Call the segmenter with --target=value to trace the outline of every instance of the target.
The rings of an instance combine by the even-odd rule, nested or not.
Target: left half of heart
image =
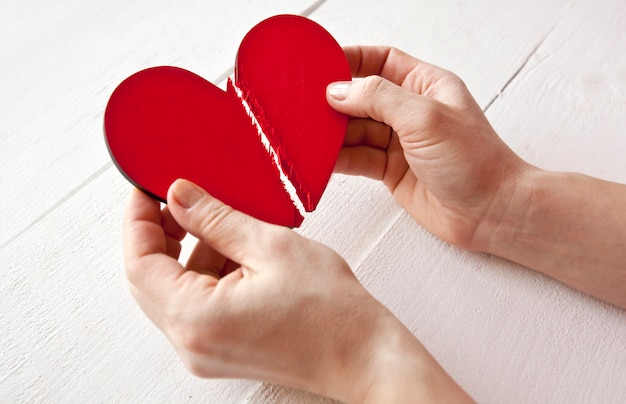
[[[178,178],[189,179],[232,207],[265,221],[288,226],[299,226],[303,218],[280,179],[279,171],[260,141],[257,132],[233,90],[225,92],[193,73],[176,67],[155,67],[135,73],[120,84],[110,98],[105,114],[105,135],[108,149],[117,167],[130,182],[151,196],[164,202],[170,184]]]

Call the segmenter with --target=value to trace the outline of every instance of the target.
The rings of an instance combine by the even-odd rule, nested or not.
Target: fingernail
[[[204,195],[204,191],[200,188],[194,184],[186,180],[178,179],[172,184],[171,188],[172,196],[177,204],[187,209],[192,208]]]
[[[327,91],[328,95],[336,100],[341,101],[345,100],[347,97],[350,89],[352,85],[352,81],[343,81],[341,82],[336,82],[332,83],[327,87]]]

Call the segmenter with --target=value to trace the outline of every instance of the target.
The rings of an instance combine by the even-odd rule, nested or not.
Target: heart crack
[[[239,100],[246,114],[251,120],[251,124],[255,129],[261,143],[279,172],[279,176],[284,188],[300,215],[304,217],[307,212],[304,204],[300,198],[297,191],[297,178],[293,175],[293,171],[290,169],[286,172],[281,161],[282,160],[267,135],[264,126],[269,127],[266,120],[262,119],[265,124],[261,124],[261,119],[257,115],[248,101],[249,97],[240,87],[235,84],[234,75],[228,78],[227,86],[231,88]]]

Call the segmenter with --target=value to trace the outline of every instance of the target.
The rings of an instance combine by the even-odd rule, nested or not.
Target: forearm
[[[504,192],[500,207],[493,210],[491,222],[482,227],[486,236],[483,250],[511,260],[541,272],[575,288],[615,305],[626,308],[626,186],[596,179],[580,174],[550,172],[531,168],[509,189]]]

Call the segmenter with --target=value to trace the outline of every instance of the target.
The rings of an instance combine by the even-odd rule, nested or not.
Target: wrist
[[[548,172],[525,163],[501,181],[486,211],[477,223],[470,249],[500,256],[507,258],[504,249],[514,244],[526,226],[529,211],[540,190],[540,185]]]
[[[626,307],[623,285],[626,251],[623,247],[623,242],[626,237],[626,219],[615,213],[626,204],[626,189],[623,185],[593,178],[582,174],[565,172],[552,172],[531,168],[520,175],[502,198],[491,210],[492,215],[485,218],[476,234],[476,249],[505,258],[554,278],[576,289],[621,307]]]
[[[468,402],[472,400],[441,367],[409,330],[385,308],[376,322],[377,326],[355,351],[359,358],[355,362],[356,366],[344,370],[344,375],[351,373],[352,377],[343,379],[337,387],[335,397],[347,403],[410,402],[433,402],[437,401]]]

